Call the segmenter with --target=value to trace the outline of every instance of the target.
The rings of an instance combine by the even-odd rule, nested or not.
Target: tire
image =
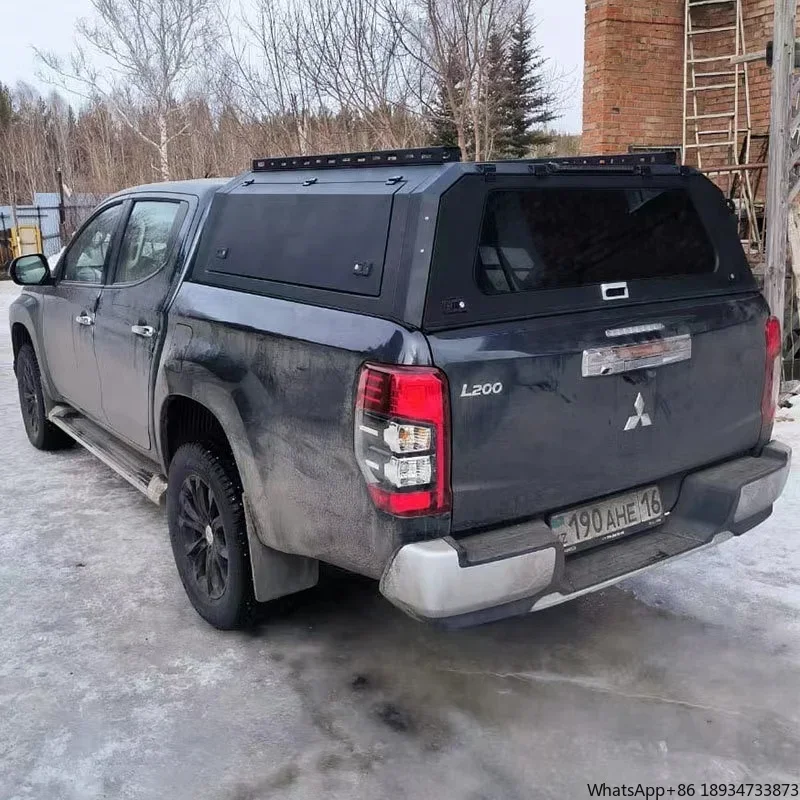
[[[22,345],[17,355],[15,369],[17,378],[21,413],[28,438],[32,445],[40,450],[49,451],[63,448],[72,444],[72,440],[66,434],[47,419],[40,370],[36,356],[31,344],[27,343]]]
[[[218,629],[228,630],[246,627],[253,623],[257,606],[254,596],[241,485],[237,470],[230,456],[213,447],[194,443],[180,446],[170,464],[167,497],[167,510],[171,543],[177,569],[186,592],[192,604],[201,617]]]

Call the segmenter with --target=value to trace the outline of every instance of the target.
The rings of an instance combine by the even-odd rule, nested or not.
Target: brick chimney
[[[681,145],[682,139],[684,16],[684,0],[587,0],[585,22],[585,54],[583,110],[584,122],[582,147],[585,153],[627,152],[630,145],[653,147]],[[752,125],[751,161],[762,161],[769,121],[770,73],[762,60],[748,66]],[[773,0],[742,0],[745,45],[748,52],[763,50],[772,36]],[[734,19],[733,3],[700,6],[699,24],[704,27],[730,25]],[[709,113],[730,107],[731,100],[721,93],[705,92],[699,96],[700,113]],[[710,45],[715,53],[730,49],[730,34],[715,41],[712,34],[703,40],[704,53]],[[724,153],[705,150],[704,165],[724,160]],[[740,96],[740,126],[744,125],[744,91]],[[688,163],[695,163],[695,156],[689,153]],[[710,69],[722,69],[719,64]]]
[[[583,113],[584,118],[582,147],[584,152],[599,154],[627,151],[630,145],[661,146],[679,146],[682,139],[684,0],[587,0],[585,23],[585,55]]]

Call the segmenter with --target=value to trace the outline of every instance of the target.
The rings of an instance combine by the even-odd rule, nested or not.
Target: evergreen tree
[[[510,88],[506,111],[504,145],[506,155],[517,158],[526,157],[534,145],[549,143],[551,137],[543,132],[542,127],[557,117],[552,108],[554,97],[547,89],[542,69],[545,63],[540,48],[533,43],[533,32],[525,10],[521,9],[513,25],[507,57],[507,80]]]
[[[0,82],[0,130],[7,128],[12,122],[14,115],[11,94],[7,86]]]
[[[458,146],[458,140],[457,131],[445,92],[439,86],[436,102],[433,107],[430,125],[430,140],[432,145],[453,147]]]
[[[489,39],[487,54],[485,108],[487,151],[493,155],[507,156],[510,147],[509,136],[509,110],[513,88],[510,83],[508,54],[504,47],[501,35],[493,32]]]
[[[430,140],[433,145],[455,147],[459,145],[457,128],[455,122],[455,110],[451,104],[447,86],[455,87],[455,103],[460,104],[459,87],[462,82],[457,60],[454,56],[448,65],[448,72],[438,83],[435,102],[433,106],[430,124]]]

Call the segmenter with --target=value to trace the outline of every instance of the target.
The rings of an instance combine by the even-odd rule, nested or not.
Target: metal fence
[[[58,193],[35,193],[34,203],[29,205],[0,206],[0,265],[7,263],[11,259],[10,234],[12,228],[24,226],[35,226],[40,233],[43,253],[48,256],[58,253],[89,215],[95,206],[103,199],[103,195],[82,195],[66,199],[62,203]]]

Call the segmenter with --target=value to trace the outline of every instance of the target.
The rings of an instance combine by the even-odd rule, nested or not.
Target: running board
[[[48,416],[49,420],[146,496],[158,506],[167,488],[167,480],[158,470],[155,463],[137,453],[71,407],[63,405],[54,406]]]

